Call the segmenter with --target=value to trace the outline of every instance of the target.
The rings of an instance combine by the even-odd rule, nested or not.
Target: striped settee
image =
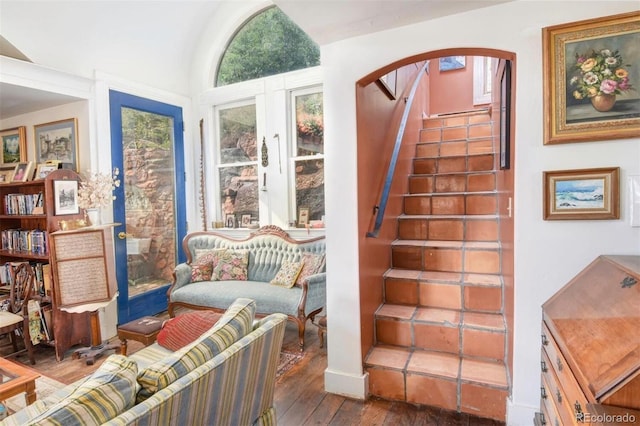
[[[187,262],[177,265],[174,271],[174,282],[167,292],[169,316],[173,317],[176,309],[181,307],[194,310],[201,309],[225,311],[236,298],[249,298],[256,301],[258,316],[284,312],[298,327],[300,351],[304,349],[304,338],[306,322],[322,311],[326,302],[325,241],[324,236],[301,240],[292,239],[285,231],[275,225],[268,225],[259,229],[243,240],[233,239],[219,233],[202,231],[188,234],[183,241],[183,249],[187,257]],[[217,250],[236,251],[248,251],[246,278],[194,281],[192,268],[198,253]],[[311,257],[319,260],[315,268],[306,275],[303,267],[294,286],[270,285],[285,262],[303,262]]]
[[[175,352],[169,351],[156,343],[129,356],[113,355],[106,359],[94,374],[66,387],[14,414],[0,423],[4,425],[34,425],[38,424],[85,425],[271,425],[277,423],[273,403],[275,380],[287,317],[282,314],[274,314],[255,321],[255,302],[248,299],[238,299],[211,329],[194,342]]]

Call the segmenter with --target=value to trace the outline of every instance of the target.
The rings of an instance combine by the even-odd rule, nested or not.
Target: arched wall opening
[[[412,84],[426,61],[431,61],[430,68],[437,69],[436,63],[439,58],[451,56],[467,56],[467,68],[471,57],[489,57],[494,59],[491,102],[486,106],[492,113],[493,145],[499,147],[500,141],[500,125],[497,112],[501,109],[500,75],[507,60],[511,64],[511,83],[509,89],[510,105],[515,105],[516,54],[508,51],[484,48],[447,48],[407,57],[384,66],[361,78],[356,84],[357,153],[358,185],[359,271],[362,357],[366,356],[375,343],[375,313],[384,300],[383,275],[391,266],[391,244],[397,236],[397,217],[402,213],[403,194],[407,193],[408,176],[411,172],[418,132],[422,125],[422,118],[430,115],[430,99],[437,91],[428,75],[423,76],[417,90],[410,119],[406,122],[405,135],[399,154],[384,221],[378,238],[365,238],[372,225],[372,210],[378,203],[401,116]],[[497,163],[496,190],[498,194],[499,235],[501,248],[501,269],[504,282],[503,305],[508,335],[506,352],[509,372],[513,365],[514,254],[513,249],[514,219],[510,212],[514,194],[515,148],[515,109],[505,111],[511,124],[508,131],[508,139],[511,145],[509,156],[511,167],[502,171]],[[390,73],[395,74],[395,99],[380,89],[379,79],[384,78]]]

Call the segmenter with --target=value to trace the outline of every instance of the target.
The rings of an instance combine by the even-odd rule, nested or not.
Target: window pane
[[[227,220],[229,215],[235,215],[235,223],[240,223],[243,215],[251,215],[252,220],[259,220],[258,199],[258,178],[256,165],[247,165],[245,166],[222,167],[219,171],[221,194],[222,220]]]
[[[309,220],[321,220],[324,213],[324,159],[311,159],[309,160],[295,161],[296,197],[296,212],[299,212],[300,207],[304,207],[309,208],[310,213]]]
[[[297,156],[313,155],[319,153],[323,153],[324,144],[323,129],[324,131],[323,116],[323,102],[322,93],[314,93],[306,95],[296,96],[295,100],[296,116],[297,152]]]
[[[314,42],[294,23],[281,11],[275,6],[260,13],[248,21],[236,34],[229,44],[221,60],[216,81],[216,86],[221,86],[320,65],[320,53],[318,45]]]
[[[219,114],[220,120],[220,158],[222,164],[244,162],[257,160],[256,112],[255,104],[250,105],[220,110]]]

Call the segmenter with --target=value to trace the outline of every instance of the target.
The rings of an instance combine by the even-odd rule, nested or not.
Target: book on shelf
[[[4,197],[4,214],[9,215],[24,215],[43,214],[43,196],[42,191],[38,193],[30,194],[16,193],[6,194]]]

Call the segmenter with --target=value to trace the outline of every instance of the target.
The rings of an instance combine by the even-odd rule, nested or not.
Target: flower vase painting
[[[545,144],[604,140],[634,137],[640,130],[640,51],[640,12],[630,13],[543,28],[544,50],[544,70]]]

